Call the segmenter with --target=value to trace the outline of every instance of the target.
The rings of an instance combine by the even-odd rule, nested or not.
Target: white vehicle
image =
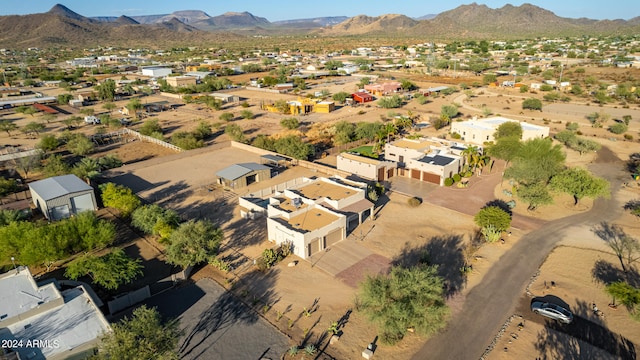
[[[539,301],[535,301],[531,304],[531,308],[534,313],[556,320],[563,323],[568,324],[573,321],[573,316],[571,312],[564,308],[558,305],[546,302]]]
[[[88,124],[94,124],[92,125],[101,124],[100,119],[95,116],[85,116],[84,119],[85,123]]]

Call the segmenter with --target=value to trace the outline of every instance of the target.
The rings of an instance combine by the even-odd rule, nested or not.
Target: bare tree
[[[32,170],[37,169],[40,165],[40,154],[35,155],[27,156],[14,159],[14,164],[15,168],[23,173],[25,181],[28,179],[28,175]]]
[[[597,236],[606,242],[608,246],[612,249],[619,260],[623,270],[626,274],[631,269],[633,264],[640,259],[640,242],[636,239],[628,235],[619,225],[606,222],[602,222],[598,225],[593,227],[592,230]]]

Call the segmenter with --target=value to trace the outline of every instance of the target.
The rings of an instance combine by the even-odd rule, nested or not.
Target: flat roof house
[[[64,175],[49,178],[29,183],[29,187],[33,203],[44,215],[48,220],[58,220],[70,217],[84,211],[95,211],[97,208],[94,189],[75,175]]]
[[[86,288],[81,285],[61,292],[54,281],[42,286],[36,283],[28,268],[20,267],[0,275],[0,340],[3,344],[22,343],[22,345],[9,349],[4,346],[0,349],[0,358],[19,359],[11,355],[17,353],[20,359],[40,360],[51,359],[88,358],[98,346],[101,338],[104,334],[112,331],[109,324]]]
[[[172,69],[167,67],[159,66],[149,66],[147,67],[143,67],[141,71],[142,75],[159,78],[162,77],[168,76],[172,73]]]
[[[218,182],[221,185],[233,188],[235,189],[245,187],[253,183],[269,179],[271,178],[271,168],[265,165],[254,163],[242,163],[232,165],[217,172]]]
[[[171,86],[176,88],[181,87],[195,86],[196,84],[196,78],[191,76],[170,76],[166,77],[167,84]]]
[[[396,81],[392,81],[390,82],[378,83],[372,84],[368,84],[364,86],[364,90],[368,91],[368,92],[377,96],[382,96],[391,94],[397,92],[401,89],[401,83]]]
[[[351,95],[353,99],[353,101],[357,103],[361,103],[370,102],[374,100],[374,98],[371,94],[364,92],[356,92]]]
[[[268,199],[267,208],[267,225],[268,239],[278,244],[285,243],[291,243],[293,253],[302,258],[306,259],[328,248],[338,242],[346,238],[347,233],[372,216],[374,204],[365,198],[366,184],[354,182],[339,178],[304,178],[301,182],[282,191],[277,191]],[[241,206],[247,202],[240,198]]]
[[[403,138],[385,145],[385,159],[397,162],[398,164],[397,174],[400,175],[427,182],[443,185],[446,178],[450,177],[459,172],[463,164],[464,160],[460,155],[467,145],[442,139],[432,138],[427,138],[411,139]]]
[[[506,122],[519,122],[523,130],[522,139],[524,141],[536,138],[544,138],[549,136],[549,127],[541,126],[503,117],[496,116],[483,119],[474,119],[462,122],[451,122],[451,132],[459,134],[464,141],[476,144],[481,144],[495,140],[493,136],[499,126]]]

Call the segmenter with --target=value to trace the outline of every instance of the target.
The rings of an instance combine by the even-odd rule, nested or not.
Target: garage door
[[[423,181],[429,182],[431,183],[440,184],[440,177],[439,175],[426,172],[424,172],[423,175]]]
[[[50,219],[53,220],[57,220],[64,219],[70,217],[70,211],[68,205],[62,205],[60,206],[54,207],[49,209],[50,215]]]
[[[350,231],[357,227],[359,224],[359,218],[357,214],[356,214],[349,218],[348,220],[347,227],[347,231]]]
[[[419,170],[412,169],[411,172],[411,178],[420,180],[421,178],[421,171]]]
[[[326,235],[326,243],[327,247],[331,246],[336,243],[342,240],[343,238],[343,234],[342,229],[337,229]]]
[[[311,256],[320,252],[320,245],[321,239],[319,238],[315,238],[317,239],[313,239],[307,246],[307,256]]]
[[[74,211],[74,213],[78,214],[84,211],[93,211],[94,209],[93,201],[90,193],[70,198]]]

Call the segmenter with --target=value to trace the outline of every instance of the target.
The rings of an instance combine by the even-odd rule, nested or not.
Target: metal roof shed
[[[233,188],[238,188],[247,186],[253,183],[271,178],[271,168],[267,167],[267,166],[255,163],[243,163],[232,165],[217,172],[216,175],[219,179],[219,184]]]
[[[72,216],[84,211],[95,211],[97,208],[94,189],[90,186],[74,175],[64,175],[49,178],[31,183],[29,185],[32,200],[35,205],[44,215],[48,220],[58,220]]]

